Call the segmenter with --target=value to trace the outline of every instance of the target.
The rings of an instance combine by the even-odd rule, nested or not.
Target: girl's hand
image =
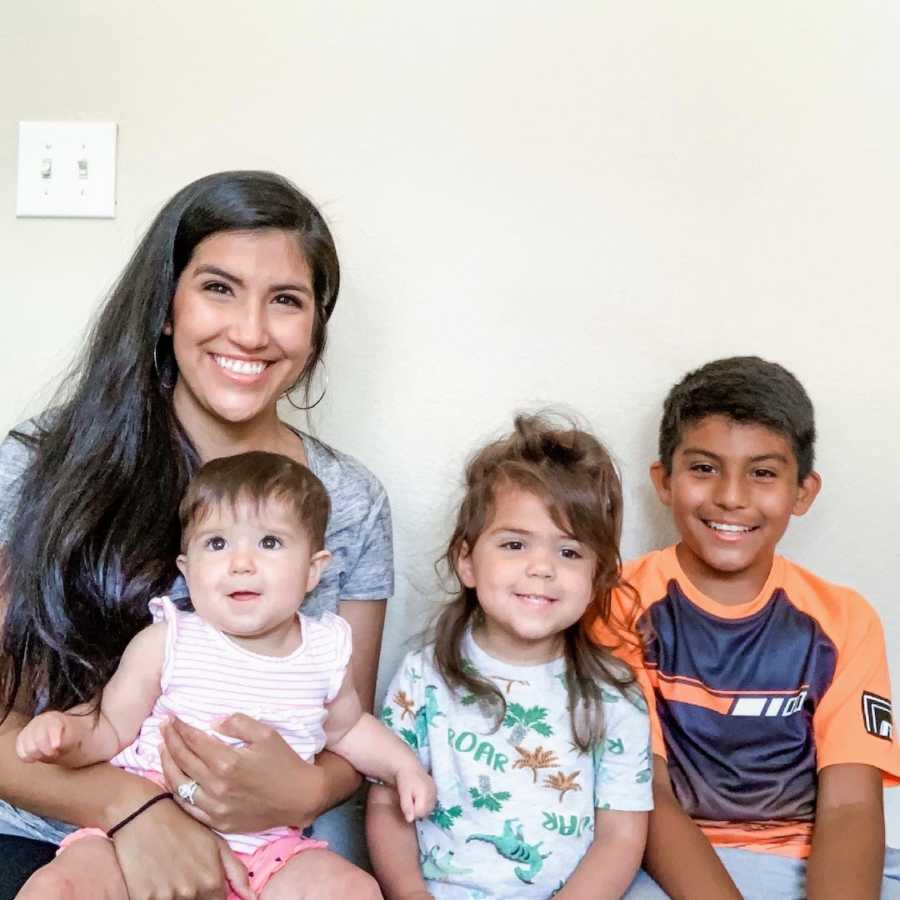
[[[49,711],[36,716],[20,731],[16,741],[16,753],[24,762],[52,762],[68,750],[77,738],[66,714],[56,711]]]
[[[169,900],[174,897],[190,900],[225,900],[228,886],[243,900],[258,900],[250,888],[247,870],[222,839],[207,828],[183,815],[173,803],[162,801],[135,819],[115,835],[113,842],[130,900]]]
[[[200,822],[221,832],[255,832],[278,826],[290,825],[302,828],[308,827],[321,812],[325,791],[324,776],[316,766],[303,761],[274,729],[242,714],[235,714],[216,726],[217,731],[243,741],[243,746],[233,747],[177,719],[171,719],[162,729],[165,747],[161,754],[164,773],[169,789],[176,793],[179,786],[191,781],[197,781],[192,804],[175,796],[181,808]]]

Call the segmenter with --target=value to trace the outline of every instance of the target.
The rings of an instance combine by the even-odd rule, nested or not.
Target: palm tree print
[[[582,791],[582,786],[576,782],[580,773],[580,769],[566,775],[561,769],[556,774],[546,776],[543,783],[545,787],[559,791],[559,802],[561,803],[566,793],[570,791]]]
[[[533,706],[526,709],[521,703],[508,703],[506,714],[502,726],[513,729],[510,738],[512,744],[519,744],[531,730],[543,737],[550,737],[553,733],[553,727],[544,721],[549,713],[545,707]]]
[[[400,716],[401,722],[407,715],[414,720],[415,712],[415,705],[413,700],[402,690],[398,690],[392,699],[395,704],[400,707],[402,711]]]
[[[538,746],[534,751],[530,751],[521,746],[516,746],[515,750],[520,754],[520,758],[513,763],[512,769],[531,769],[533,774],[533,778],[535,785],[537,782],[538,770],[542,768],[549,768],[557,766],[559,761],[556,756],[555,752],[551,750],[544,750],[542,746]]]

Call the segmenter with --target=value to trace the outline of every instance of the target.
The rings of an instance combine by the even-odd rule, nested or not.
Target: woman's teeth
[[[252,361],[241,360],[219,355],[212,355],[217,365],[226,370],[240,374],[255,375],[261,374],[266,367],[267,363],[260,361],[250,362]]]

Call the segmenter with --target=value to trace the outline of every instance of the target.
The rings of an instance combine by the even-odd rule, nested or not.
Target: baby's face
[[[206,622],[254,652],[270,655],[284,655],[295,648],[299,639],[299,627],[296,614],[306,594],[316,586],[329,557],[327,551],[311,552],[308,534],[289,506],[278,501],[267,501],[259,504],[240,502],[233,508],[227,504],[214,508],[194,528],[184,553],[178,559],[178,565],[185,577],[195,610]]]

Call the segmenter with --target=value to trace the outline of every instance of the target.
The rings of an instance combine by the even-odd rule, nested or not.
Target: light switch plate
[[[111,218],[115,216],[116,151],[117,123],[75,122],[19,122],[17,203],[16,214],[20,217],[74,217]]]

